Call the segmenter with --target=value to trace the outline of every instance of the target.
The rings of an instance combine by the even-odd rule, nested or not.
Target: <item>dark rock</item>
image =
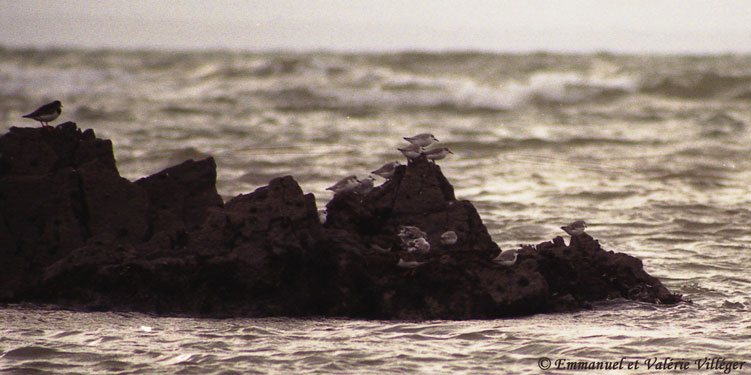
[[[292,176],[277,178],[249,194],[242,194],[223,204],[216,191],[216,166],[213,158],[183,163],[132,183],[117,174],[110,141],[97,139],[92,131],[80,132],[72,122],[53,128],[13,129],[0,140],[0,301],[39,301],[96,310],[133,310],[168,314],[183,313],[202,316],[344,316],[380,319],[456,319],[491,318],[586,308],[594,301],[621,298],[656,303],[678,303],[682,298],[669,292],[659,281],[647,274],[638,258],[603,250],[597,241],[585,234],[573,237],[568,246],[562,238],[520,249],[517,264],[506,268],[491,261],[499,251],[471,202],[455,200],[453,188],[435,164],[421,158],[397,169],[395,177],[363,196],[355,193],[337,194],[327,206],[329,219],[324,227],[319,221],[313,194],[305,194]],[[414,225],[426,232],[433,249],[420,259],[426,263],[409,273],[395,265],[406,254],[397,234],[402,225]],[[440,246],[440,235],[449,229],[457,232],[459,241],[453,246]]]
[[[81,218],[82,224],[86,226],[90,237],[104,237],[113,236],[116,242],[135,243],[143,241],[148,228],[147,213],[148,202],[145,191],[97,161],[92,161],[79,167],[78,172],[80,176],[86,214]]]
[[[150,176],[138,180],[134,183],[144,190],[148,197],[148,206],[150,228],[148,238],[154,242],[154,246],[173,249],[186,246],[189,240],[187,232],[199,229],[206,219],[210,208],[222,208],[223,202],[216,190],[216,165],[214,159],[210,157],[199,161],[188,160],[179,165],[169,168]]]
[[[458,241],[451,249],[485,252],[487,254],[500,251],[498,247],[492,240],[473,205],[467,201],[456,201],[453,188],[443,175],[439,166],[430,162],[423,156],[404,166],[397,167],[394,177],[382,185],[377,187],[364,198],[351,193],[337,194],[327,205],[328,214],[326,227],[342,229],[352,232],[369,241],[376,237],[390,237],[392,246],[399,247],[399,241],[396,236],[401,226],[416,226],[428,234],[428,239],[435,250],[439,250],[440,236],[445,232],[451,230],[457,233]]]
[[[0,154],[3,160],[3,166],[0,170],[0,177],[7,175],[40,175],[67,167],[75,168],[90,161],[97,160],[106,168],[118,174],[111,141],[96,138],[92,129],[82,133],[73,122],[66,122],[55,127],[37,128],[23,128],[11,127],[9,132],[0,138]]]

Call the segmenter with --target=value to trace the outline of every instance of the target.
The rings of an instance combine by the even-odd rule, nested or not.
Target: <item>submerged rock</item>
[[[313,194],[305,194],[292,176],[276,178],[267,185],[223,203],[216,191],[216,166],[213,159],[190,160],[132,183],[118,175],[110,142],[96,138],[92,130],[82,132],[71,122],[52,128],[13,128],[0,139],[0,302],[41,302],[100,310],[125,310],[207,316],[342,316],[385,319],[457,319],[490,318],[580,309],[595,301],[617,298],[667,304],[682,301],[644,271],[640,259],[602,249],[597,241],[585,234],[573,238],[568,246],[562,238],[519,249],[517,262],[508,268],[491,261],[501,251],[492,240],[472,203],[454,197],[454,190],[437,165],[421,157],[397,168],[392,179],[364,194],[354,192],[338,193],[327,206],[328,216],[325,226],[320,222]],[[401,258],[410,256],[398,234],[402,226],[418,226],[431,246],[410,271],[396,266]],[[456,243],[442,244],[441,235],[449,230],[458,234]]]

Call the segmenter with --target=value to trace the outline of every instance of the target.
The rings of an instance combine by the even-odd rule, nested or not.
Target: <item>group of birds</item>
[[[492,260],[497,264],[509,267],[515,264],[518,256],[518,249],[509,250],[503,251],[496,257]],[[573,237],[577,237],[585,233],[586,224],[583,220],[578,220],[566,225],[561,227],[566,233]]]
[[[405,140],[410,143],[408,146],[397,149],[409,160],[413,160],[424,154],[428,160],[434,161],[444,159],[449,154],[454,154],[446,147],[440,147],[429,149],[425,149],[432,144],[439,141],[432,133],[422,133],[412,137],[404,137]]]
[[[401,268],[410,269],[409,273],[414,274],[417,267],[427,263],[427,261],[419,261],[416,256],[428,254],[430,250],[430,244],[427,239],[427,234],[415,226],[402,226],[398,235],[406,249],[406,257],[399,258],[397,266]],[[513,249],[500,252],[492,261],[497,264],[506,267],[511,267],[517,262],[519,249]],[[579,236],[583,234],[587,224],[583,220],[578,220],[560,228],[573,237]],[[447,231],[441,235],[441,243],[444,245],[454,245],[457,241],[457,234],[453,231]]]
[[[59,100],[55,100],[38,108],[34,111],[21,117],[25,118],[29,118],[40,122],[43,127],[48,126],[50,121],[54,121],[62,112],[63,105]]]
[[[416,226],[402,226],[398,235],[406,249],[408,257],[399,259],[398,267],[414,270],[427,262],[414,259],[415,255],[424,255],[430,252],[431,246],[427,238],[427,234]],[[403,137],[410,145],[397,149],[411,161],[423,155],[428,159],[434,162],[445,158],[449,154],[454,154],[447,147],[425,148],[439,141],[432,133],[422,133],[411,137]],[[338,193],[351,192],[363,196],[368,194],[374,187],[374,179],[371,175],[361,181],[354,175],[349,175],[326,189]],[[43,127],[48,127],[50,122],[58,118],[62,112],[63,106],[59,99],[38,108],[34,111],[22,117],[39,121]],[[509,267],[515,264],[518,257],[518,248],[501,252],[498,256],[492,259],[497,264]],[[398,161],[392,161],[371,172],[373,174],[388,180],[393,177],[397,167],[402,164]],[[560,228],[573,237],[583,235],[586,224],[582,219]],[[448,246],[455,244],[459,238],[454,231],[446,231],[441,236],[441,244]]]
[[[402,246],[406,249],[406,253],[404,257],[400,257],[397,266],[401,268],[410,269],[413,275],[416,268],[428,262],[426,261],[420,261],[419,257],[429,253],[431,249],[431,245],[428,239],[428,235],[417,226],[401,226],[398,235],[402,243]],[[445,246],[449,246],[453,245],[457,242],[458,238],[457,234],[450,230],[445,232],[441,236],[441,244]]]
[[[432,133],[422,133],[411,137],[404,137],[405,140],[410,143],[407,147],[397,149],[409,160],[413,160],[422,155],[433,162],[443,159],[449,154],[454,154],[446,147],[442,147],[427,149],[426,148],[435,142],[439,142],[437,138]],[[336,194],[348,192],[354,192],[360,195],[366,195],[373,189],[375,180],[371,175],[362,180],[358,179],[356,175],[351,175],[342,179],[325,190],[333,191]],[[371,174],[379,176],[387,180],[392,178],[398,166],[403,165],[398,161],[393,161],[385,164],[379,168],[370,172]]]

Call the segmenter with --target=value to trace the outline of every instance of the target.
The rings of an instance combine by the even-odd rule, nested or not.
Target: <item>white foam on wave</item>
[[[352,86],[344,88],[340,87],[320,87],[315,89],[320,95],[332,98],[342,107],[363,107],[431,108],[442,107],[463,110],[510,110],[542,102],[561,103],[577,103],[590,100],[597,100],[602,95],[615,92],[632,93],[639,90],[638,78],[625,75],[606,76],[588,75],[578,73],[546,72],[535,73],[525,79],[511,79],[499,84],[485,84],[468,77],[434,77],[412,74],[387,72],[381,69],[376,72],[372,71],[354,73]]]

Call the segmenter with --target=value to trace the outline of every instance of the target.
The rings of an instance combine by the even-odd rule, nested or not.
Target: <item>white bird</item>
[[[402,242],[406,244],[410,241],[419,238],[424,238],[428,235],[418,227],[414,226],[401,226],[398,235],[402,241]]]
[[[415,144],[411,144],[407,146],[402,148],[398,148],[399,151],[406,157],[410,160],[416,159],[418,157],[422,154],[422,149],[419,145]]]
[[[578,220],[571,223],[569,225],[563,226],[560,228],[563,230],[568,234],[572,236],[578,236],[584,233],[584,231],[586,227],[586,223],[582,220]]]
[[[404,137],[405,140],[412,144],[414,144],[420,147],[426,147],[430,145],[434,142],[440,142],[434,136],[433,134],[427,133],[423,133],[410,137]]]
[[[321,224],[325,224],[327,219],[327,210],[325,209],[322,209],[318,210],[318,217]]]
[[[458,238],[457,234],[453,231],[445,231],[441,236],[441,243],[444,245],[449,246],[454,244],[457,242]]]
[[[425,254],[429,252],[431,247],[429,242],[423,237],[419,237],[408,242],[407,245],[408,246],[407,251],[408,253],[417,254]]]
[[[370,176],[368,176],[368,177],[362,180],[361,179],[355,188],[354,187],[354,192],[359,195],[365,196],[366,195],[372,191],[374,187],[374,178]]]
[[[449,154],[454,154],[446,147],[441,147],[437,148],[434,148],[423,152],[426,157],[430,160],[434,161],[443,159]]]
[[[495,258],[492,260],[496,263],[508,267],[514,265],[517,259],[518,255],[518,250],[514,249],[515,250],[511,250],[503,251]]]
[[[402,164],[398,161],[394,161],[385,164],[378,169],[370,172],[386,179],[391,179],[396,171],[396,167]]]
[[[325,189],[335,192],[335,194],[347,192],[354,190],[359,184],[359,181],[355,175],[351,175],[339,181],[335,184]]]
[[[422,265],[427,263],[428,262],[408,261],[407,261],[402,258],[400,258],[398,263],[397,266],[401,268],[414,269]]]

